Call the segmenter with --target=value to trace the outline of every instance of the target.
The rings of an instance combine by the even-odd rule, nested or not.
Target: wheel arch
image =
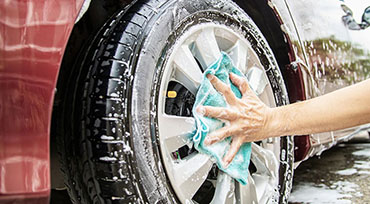
[[[278,14],[268,5],[268,1],[251,0],[247,1],[239,0],[234,0],[253,20],[259,28],[268,42],[275,55],[280,67],[285,66],[290,63],[292,53],[289,49],[289,45],[286,42],[284,34],[281,28],[282,21],[276,17]]]
[[[284,23],[276,10],[270,6],[270,1],[266,0],[262,1],[256,0],[242,1],[244,0],[234,0],[253,20],[261,31],[268,42],[270,47],[272,50],[278,63],[288,90],[290,102],[292,103],[300,100],[304,100],[303,95],[298,93],[294,93],[294,89],[289,89],[289,85],[298,83],[297,81],[293,81],[291,76],[287,73],[287,70],[291,69],[291,63],[296,60],[295,58],[295,54],[289,35],[283,31],[281,27],[282,27]],[[301,75],[301,73],[294,73],[297,75]],[[296,86],[295,86],[296,89],[301,88]]]

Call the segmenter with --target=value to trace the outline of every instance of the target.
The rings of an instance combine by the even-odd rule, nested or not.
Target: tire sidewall
[[[166,175],[164,167],[161,161],[159,146],[159,141],[157,135],[158,126],[156,120],[157,111],[156,104],[158,100],[159,90],[163,69],[175,43],[175,41],[182,33],[176,33],[182,25],[186,27],[186,20],[198,14],[203,11],[209,11],[216,14],[228,16],[232,20],[241,24],[248,32],[244,34],[251,36],[257,40],[269,65],[265,68],[268,73],[269,79],[275,93],[275,99],[278,105],[282,105],[287,104],[287,95],[281,75],[271,51],[261,33],[257,30],[252,28],[258,28],[244,11],[231,1],[223,1],[223,2],[211,0],[199,1],[194,0],[180,1],[173,0],[160,5],[157,9],[157,14],[152,17],[144,30],[144,40],[138,45],[140,49],[135,54],[137,57],[134,74],[134,78],[131,90],[131,98],[129,118],[134,152],[136,160],[134,164],[138,173],[140,183],[149,203],[174,203],[178,201],[173,191]],[[282,140],[283,151],[285,162],[292,164],[292,156],[287,153],[292,152],[292,143],[290,137]],[[292,172],[292,166],[286,165],[284,169],[280,169],[281,177],[292,177],[292,175],[288,175],[288,168]],[[284,187],[284,191],[290,192],[290,183],[288,187]]]

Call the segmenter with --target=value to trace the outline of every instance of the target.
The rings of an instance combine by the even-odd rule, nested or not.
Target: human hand
[[[226,108],[222,107],[202,106],[197,106],[197,112],[205,116],[215,118],[224,121],[229,121],[229,123],[223,127],[209,134],[203,143],[206,145],[210,145],[222,140],[230,136],[232,137],[231,145],[227,153],[223,159],[224,165],[228,166],[235,156],[244,142],[258,141],[268,137],[269,129],[267,123],[272,109],[266,106],[255,94],[249,87],[247,80],[231,73],[230,78],[233,84],[238,87],[242,95],[241,99],[237,98],[228,85],[224,83],[216,77],[208,73],[207,77],[215,88],[218,91],[225,96],[226,101],[230,106]]]

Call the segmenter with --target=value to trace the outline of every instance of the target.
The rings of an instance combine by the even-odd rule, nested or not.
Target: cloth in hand
[[[208,74],[212,74],[223,82],[230,86],[236,97],[241,98],[241,93],[237,87],[233,85],[229,78],[229,73],[233,73],[239,76],[245,77],[237,68],[233,66],[231,58],[227,54],[222,52],[220,58],[214,63],[208,67],[204,73],[202,82],[198,90],[192,112],[195,118],[197,128],[192,138],[196,149],[201,153],[207,154],[214,158],[219,169],[225,172],[243,185],[247,184],[248,174],[248,169],[250,161],[251,151],[251,143],[244,143],[232,161],[226,169],[222,164],[222,159],[230,147],[231,137],[229,137],[221,141],[209,146],[205,146],[203,142],[209,133],[223,127],[226,123],[217,119],[206,117],[197,112],[196,109],[199,105],[219,107],[227,107],[228,105],[224,98],[225,97],[216,90],[206,76]]]

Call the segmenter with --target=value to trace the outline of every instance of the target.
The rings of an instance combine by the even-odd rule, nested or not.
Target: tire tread
[[[133,57],[138,40],[141,36],[148,20],[154,13],[157,3],[151,4],[137,2],[128,12],[120,12],[107,23],[95,40],[95,48],[89,49],[93,60],[84,64],[89,70],[83,86],[81,124],[80,138],[62,140],[60,155],[61,154],[62,171],[65,177],[65,183],[73,203],[144,203],[145,198],[141,198],[135,178],[135,171],[130,167],[133,157],[130,142],[127,118],[127,103],[128,93],[127,89],[132,81],[131,69]],[[77,151],[68,152],[75,142],[78,140]]]

